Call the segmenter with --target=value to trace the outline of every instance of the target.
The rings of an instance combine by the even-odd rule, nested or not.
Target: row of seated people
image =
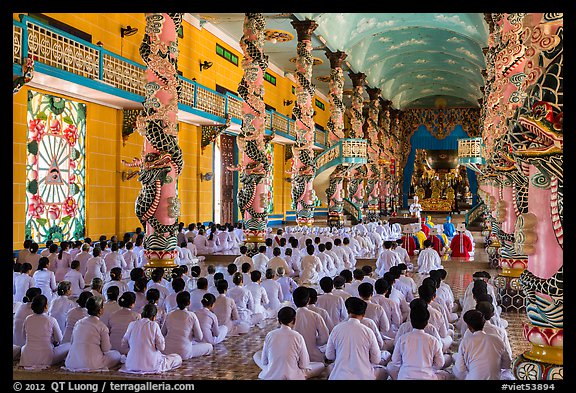
[[[372,272],[370,267],[345,269],[336,275],[329,273],[312,277],[306,275],[308,260],[317,260],[315,248],[307,243],[307,256],[302,259],[300,274],[294,278],[285,275],[284,265],[273,269],[266,265],[265,278],[257,267],[246,262],[240,264],[244,274],[237,271],[238,265],[230,263],[226,273],[216,272],[212,265],[204,278],[198,265],[188,271],[186,264],[174,270],[171,282],[165,281],[163,268],[156,269],[148,281],[142,268],[131,269],[129,281],[122,279],[122,268],[114,267],[105,283],[96,276],[92,281],[91,290],[83,290],[77,298],[71,294],[71,284],[65,280],[58,284],[58,296],[50,302],[40,288],[30,287],[14,315],[14,352],[23,367],[45,367],[65,360],[65,367],[71,370],[101,369],[122,363],[121,371],[142,373],[159,372],[179,366],[184,359],[211,354],[212,346],[222,342],[227,337],[246,333],[255,326],[263,328],[263,320],[275,317],[285,321],[278,311],[287,306],[296,311],[294,328],[305,340],[309,361],[323,364],[317,375],[328,373],[330,379],[344,378],[356,365],[329,365],[338,351],[327,343],[339,324],[355,319],[363,304],[378,304],[372,299],[382,299],[380,307],[370,307],[369,317],[364,318],[378,345],[379,361],[369,360],[379,367],[364,370],[367,376],[409,379],[409,371],[402,372],[401,360],[396,359],[399,332],[406,333],[418,328],[405,324],[411,316],[410,304],[417,298],[427,303],[432,323],[438,333],[432,335],[442,347],[442,365],[435,359],[429,375],[420,373],[419,377],[463,377],[456,371],[452,374],[445,370],[454,362],[450,350],[456,326],[462,329],[463,318],[454,319],[455,303],[449,287],[442,283],[446,273],[443,269],[413,274],[423,282],[415,292],[415,282],[407,276],[408,266],[404,264],[394,265],[386,272],[379,270]],[[255,354],[254,361],[264,368],[260,378],[277,378],[280,365],[271,366],[266,338],[261,356]],[[484,280],[475,280],[472,288],[459,303],[467,308],[471,307],[470,296],[476,301],[490,299]],[[347,308],[345,299],[350,297],[362,300]],[[85,342],[97,342],[105,345],[85,347]],[[78,322],[93,328],[74,328]],[[106,297],[105,303],[89,298]],[[153,347],[148,347],[141,342],[154,343]],[[31,351],[43,356],[30,356]]]

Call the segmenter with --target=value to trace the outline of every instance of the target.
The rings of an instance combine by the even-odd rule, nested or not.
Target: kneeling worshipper
[[[460,257],[464,258],[469,259],[471,255],[470,254],[473,250],[473,245],[471,240],[468,235],[465,234],[466,228],[464,223],[460,223],[457,228],[458,234],[453,237],[450,244],[451,251],[452,249],[451,257]]]

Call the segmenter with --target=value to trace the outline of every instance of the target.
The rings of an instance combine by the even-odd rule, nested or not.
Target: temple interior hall
[[[415,284],[410,297],[396,288],[397,308],[407,307],[402,323],[421,310],[418,288],[430,285],[442,269],[454,301],[440,306],[449,339],[437,331],[445,361],[442,367],[419,365],[424,371],[413,379],[500,379],[506,382],[563,381],[563,13],[187,13],[13,12],[13,200],[12,219],[14,380],[203,380],[210,381],[270,379],[281,372],[254,360],[275,330],[287,328],[278,319],[297,309],[290,292],[279,305],[238,306],[239,320],[219,324],[211,305],[219,295],[215,273],[237,290],[234,277],[242,277],[244,285],[279,281],[277,268],[257,264],[262,253],[287,265],[295,286],[317,289],[318,299],[329,296],[319,287],[322,277],[341,278],[343,269],[376,279],[388,280],[403,263]],[[186,344],[209,353],[186,356],[155,353],[161,366],[144,371],[145,355],[127,343],[147,329],[167,337],[169,314],[178,311],[175,280],[184,281],[191,300],[185,327],[192,338],[192,320],[215,324],[216,336],[190,339]],[[471,290],[479,282],[492,306],[501,322],[496,333],[477,332],[509,344],[500,374],[467,364],[463,351],[473,340],[466,333],[465,313],[492,327],[476,309]],[[386,334],[368,323],[361,329],[380,341],[381,360],[366,372],[367,379],[410,379],[395,336],[399,324],[393,323]],[[335,341],[329,339],[308,350],[311,363],[323,365],[319,373],[297,367],[282,379],[346,379],[342,358],[327,359]],[[82,367],[82,341],[92,329],[101,329],[112,344],[101,347],[109,366]],[[134,319],[115,334],[110,327],[117,315],[131,309]],[[107,290],[118,277],[119,302],[108,299]],[[350,315],[372,300],[345,303]],[[198,298],[196,285],[208,278],[211,288]],[[147,305],[150,288],[158,288],[160,299]],[[420,255],[435,249],[432,268]],[[261,271],[262,282],[249,283],[253,271]],[[329,328],[330,334],[339,326],[358,316],[349,316]],[[48,338],[43,324],[61,332]],[[405,260],[392,250],[397,247],[407,249]],[[252,265],[242,276],[240,260]],[[135,294],[136,305],[121,307]],[[69,285],[80,276],[78,292]],[[305,329],[297,320],[291,330]],[[227,273],[237,263],[237,276]],[[314,351],[327,357],[314,361]],[[410,325],[403,338],[417,330]]]

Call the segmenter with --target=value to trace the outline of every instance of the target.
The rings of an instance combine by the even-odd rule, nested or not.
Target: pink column
[[[131,166],[140,165],[139,180],[142,184],[142,189],[136,201],[136,214],[145,229],[146,235],[144,241],[145,255],[148,261],[146,267],[175,267],[173,260],[177,253],[177,219],[180,213],[180,202],[176,195],[177,180],[183,168],[182,152],[178,144],[177,116],[178,92],[178,76],[177,71],[178,43],[177,30],[181,24],[182,14],[148,13],[146,17],[146,28],[144,38],[140,47],[140,53],[147,66],[145,73],[146,83],[144,107],[136,121],[136,128],[144,138],[142,158],[134,160]]]
[[[292,187],[292,208],[296,210],[297,221],[299,225],[311,226],[313,222],[314,209],[317,199],[313,187],[315,172],[314,150],[313,150],[315,127],[313,116],[312,98],[315,92],[315,86],[311,83],[313,62],[312,55],[311,35],[318,25],[315,21],[309,20],[291,22],[292,26],[296,29],[298,38],[296,64],[296,85],[295,89],[296,101],[293,110],[296,119],[295,123],[296,129],[296,142],[293,146]]]

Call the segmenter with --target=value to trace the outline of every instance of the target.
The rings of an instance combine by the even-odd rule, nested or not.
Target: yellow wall
[[[96,238],[102,235],[111,236],[134,230],[140,223],[134,214],[134,203],[142,186],[135,177],[127,181],[121,181],[121,172],[131,170],[122,164],[121,160],[131,161],[135,157],[140,157],[143,140],[135,131],[123,146],[121,134],[123,116],[122,111],[77,99],[70,98],[87,104],[86,167],[86,236]],[[184,77],[197,80],[201,84],[212,89],[218,84],[235,92],[243,74],[241,66],[242,54],[204,29],[200,30],[184,21],[184,38],[179,41],[180,52],[178,66]],[[213,182],[200,182],[200,174],[213,171],[212,146],[208,146],[202,151],[200,147],[201,127],[180,123],[179,140],[184,156],[185,167],[179,178],[179,196],[182,203],[180,220],[186,224],[199,221],[211,221],[213,217]],[[92,35],[92,43],[103,42],[103,48],[143,65],[138,51],[145,28],[144,13],[46,13],[44,14]],[[13,249],[20,249],[24,239],[25,213],[26,133],[26,98],[29,87],[25,86],[13,97],[13,183]],[[274,166],[274,215],[290,210],[291,196],[291,184],[285,181],[286,173],[290,168],[290,161],[284,161],[285,146],[275,143]],[[264,81],[265,102],[287,117],[291,117],[293,105],[283,106],[284,99],[296,101],[292,89],[294,82],[268,69],[269,73],[277,78],[277,86]],[[234,65],[216,54],[216,42],[239,57],[239,66]],[[325,128],[329,115],[329,103],[320,99],[326,105],[324,111],[314,105],[316,111],[315,122]],[[119,29],[128,25],[138,28],[138,33],[132,36],[121,38]],[[210,69],[199,72],[199,62],[206,60],[215,63]],[[59,95],[40,89],[34,89],[48,94]],[[13,13],[13,19],[19,20],[18,13]]]

